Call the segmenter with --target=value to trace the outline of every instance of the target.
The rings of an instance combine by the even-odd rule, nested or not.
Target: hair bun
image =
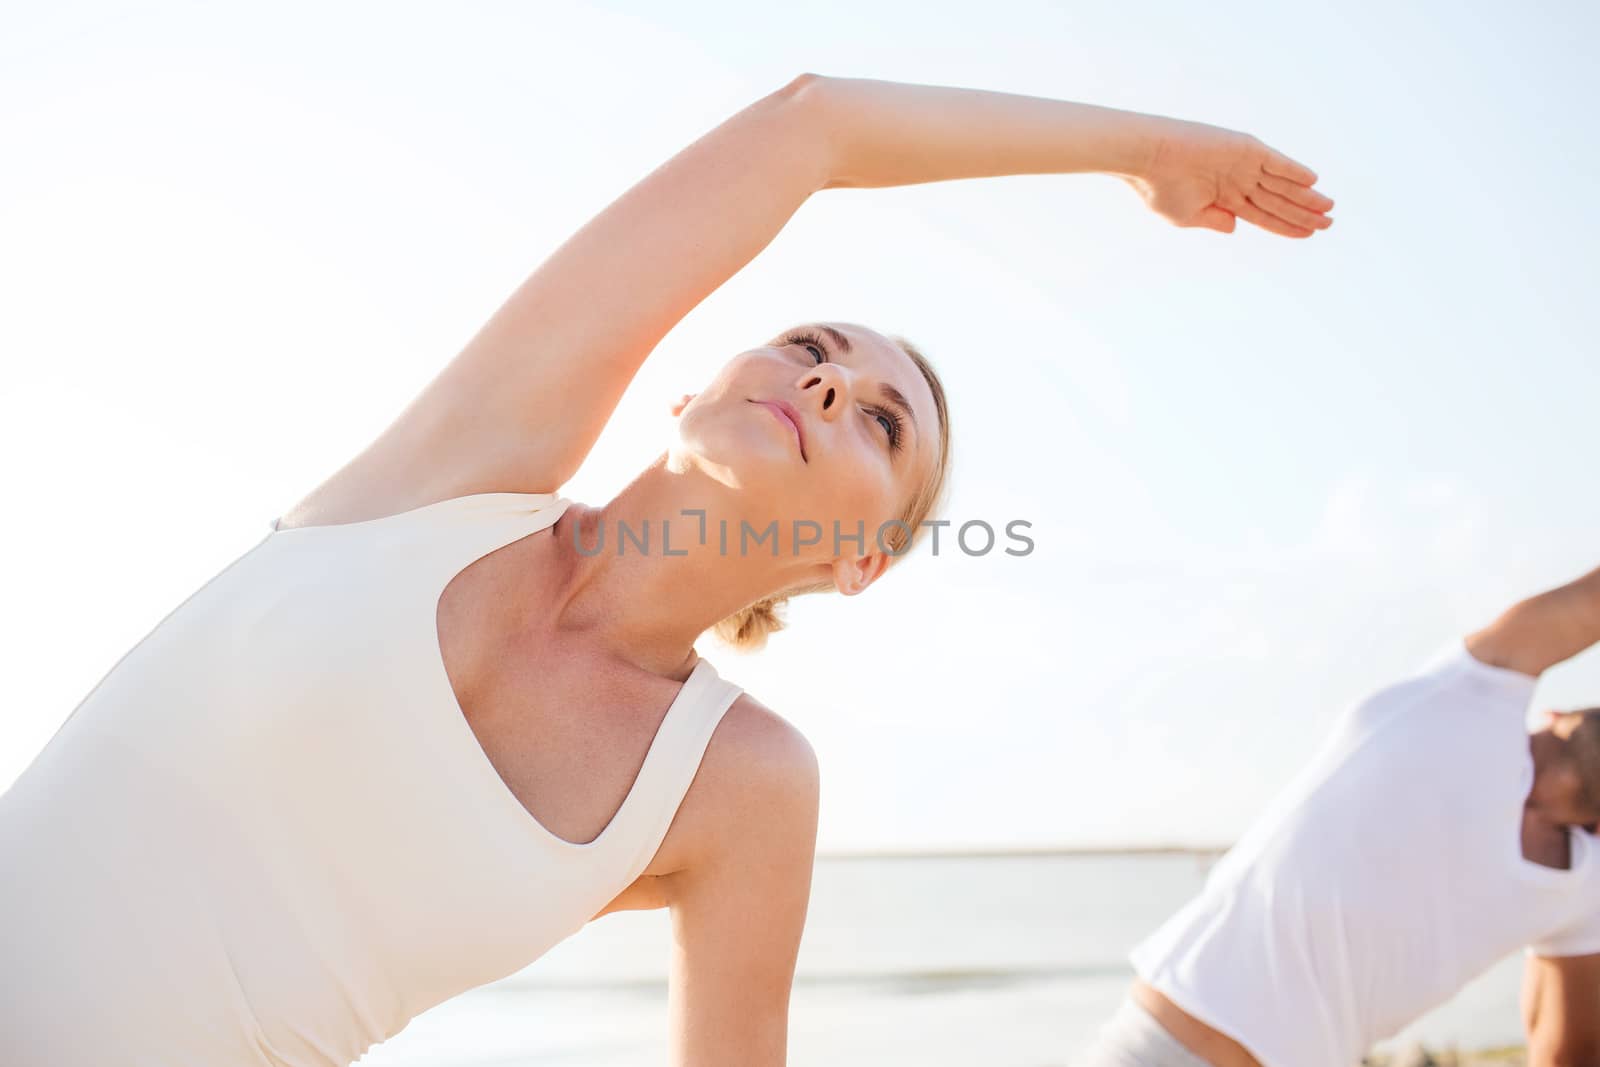
[[[714,628],[715,635],[725,643],[741,651],[752,651],[763,647],[769,635],[784,628],[785,623],[777,608],[788,602],[788,596],[772,596],[756,602],[720,621]]]

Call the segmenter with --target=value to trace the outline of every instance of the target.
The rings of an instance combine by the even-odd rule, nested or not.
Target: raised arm
[[[876,187],[1014,174],[1102,172],[1127,179],[1159,214],[1178,224],[1232,231],[1235,215],[1287,236],[1305,236],[1326,225],[1331,201],[1310,188],[1316,175],[1249,136],[1208,126],[1056,100],[987,91],[803,74],[720,124],[645,177],[570,237],[537,268],[380,439],[339,474],[347,501],[371,492],[416,505],[438,496],[477,490],[549,491],[559,488],[582,463],[644,359],[676,323],[765,248],[811,194],[827,188]]]
[[[813,86],[814,109],[823,113],[822,134],[829,143],[832,175],[826,187],[879,187],[1001,175],[1099,172],[1127,180],[1156,212],[1175,224],[1232,232],[1236,216],[1283,236],[1304,237],[1331,225],[1332,200],[1312,188],[1318,176],[1310,169],[1248,135],[1204,124],[1052,99],[980,90],[829,77]]]
[[[1467,647],[1476,658],[1488,664],[1535,676],[1600,642],[1600,568],[1569,583],[1519,602],[1503,613],[1487,627],[1468,636]]]

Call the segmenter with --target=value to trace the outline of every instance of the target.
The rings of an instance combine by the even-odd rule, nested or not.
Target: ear
[[[1580,711],[1563,711],[1551,709],[1545,712],[1545,720],[1552,733],[1563,739],[1570,738],[1584,722],[1585,713]]]
[[[673,417],[678,417],[684,409],[693,399],[696,394],[683,394],[680,400],[673,403],[670,407],[670,412]]]
[[[857,595],[873,583],[887,568],[891,558],[887,553],[876,552],[858,557],[841,557],[833,561],[832,567],[835,586],[840,593],[846,596]]]

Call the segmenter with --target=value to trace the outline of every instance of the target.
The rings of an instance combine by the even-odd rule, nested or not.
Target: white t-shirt
[[[1322,750],[1213,870],[1202,892],[1131,952],[1137,974],[1187,1012],[1242,1044],[1266,1067],[1351,1067],[1371,1046],[1447,999],[1464,984],[1521,945],[1546,957],[1600,953],[1600,843],[1584,831],[1571,832],[1571,867],[1563,871],[1534,864],[1521,855],[1523,806],[1534,775],[1525,719],[1536,679],[1475,660],[1458,640],[1434,657],[1421,674],[1380,691],[1346,711]]]

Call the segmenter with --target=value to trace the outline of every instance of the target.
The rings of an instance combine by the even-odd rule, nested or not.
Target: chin
[[[796,478],[804,474],[805,466],[792,442],[785,442],[770,433],[750,433],[750,426],[722,426],[694,428],[697,432],[680,436],[678,447],[696,465],[703,469],[726,472],[726,476],[718,479],[748,491],[759,491],[765,485],[780,493],[793,488]]]
[[[679,473],[693,469],[751,501],[764,501],[764,510],[769,510],[792,495],[794,471],[783,464],[780,457],[764,454],[762,448],[749,446],[703,447],[698,442],[693,445],[681,443],[669,453],[668,468]]]

